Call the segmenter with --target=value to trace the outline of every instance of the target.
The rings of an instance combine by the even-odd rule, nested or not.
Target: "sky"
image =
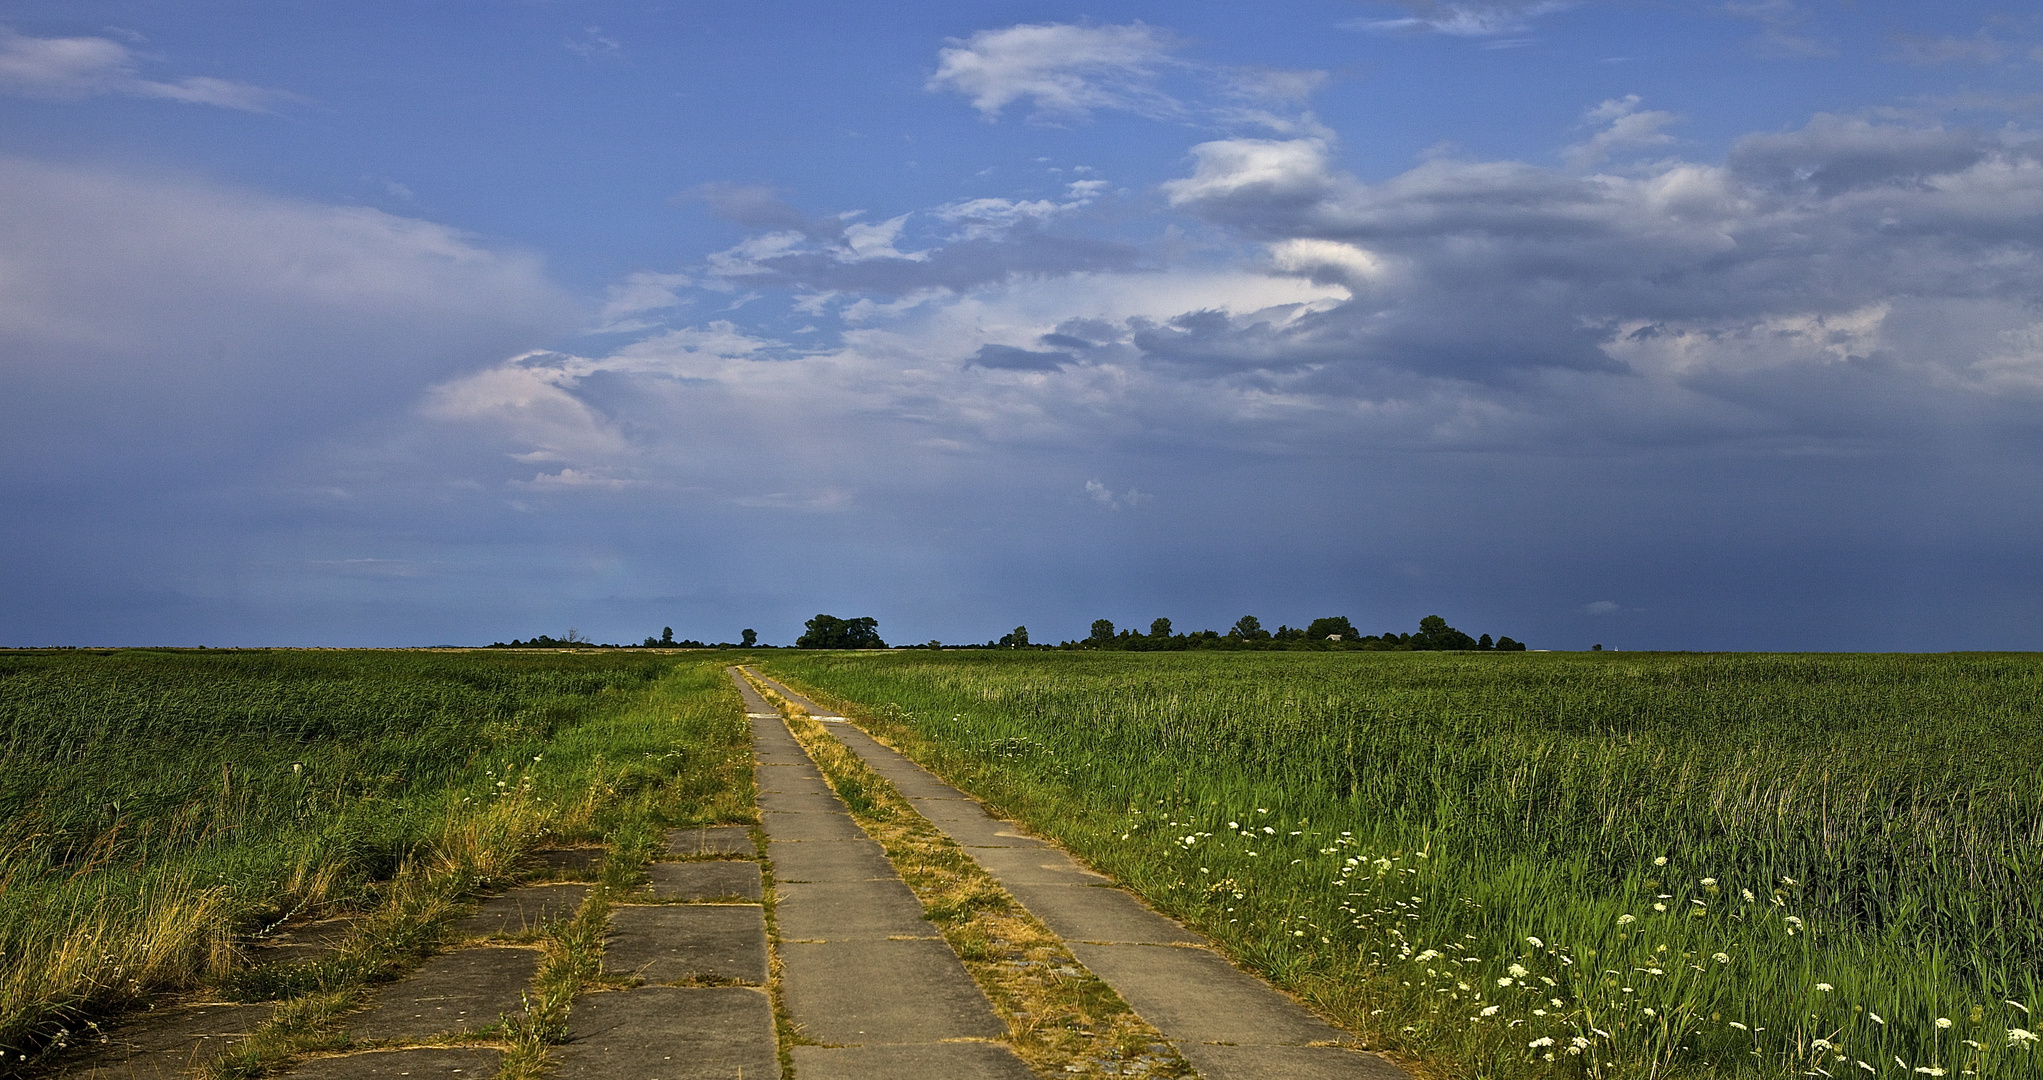
[[[2024,5],[1813,0],[1304,0],[1251,5],[1128,3],[189,2],[0,0],[0,645],[431,646],[553,636],[793,641],[813,614],[874,617],[891,643],[988,641],[1024,624],[1036,642],[1084,637],[1092,621],[1224,630],[1245,613],[1272,627],[1345,614],[1367,633],[1414,630],[1421,616],[1551,649],[2043,649],[2043,16]]]

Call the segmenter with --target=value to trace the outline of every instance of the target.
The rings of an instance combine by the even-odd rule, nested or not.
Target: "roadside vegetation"
[[[356,1002],[361,986],[393,976],[442,944],[441,925],[467,895],[517,878],[522,858],[539,844],[604,842],[618,873],[628,875],[658,843],[659,827],[750,817],[749,747],[736,699],[715,664],[655,656],[570,653],[68,651],[0,657],[0,815],[8,845],[0,854],[0,1048],[14,1069],[121,1011],[178,990],[284,1003],[276,1023],[219,1068],[249,1073],[269,1055],[317,1049],[332,1041],[330,1019]],[[284,921],[348,911],[361,916],[341,949],[316,961],[251,967],[248,941]],[[579,963],[572,926],[552,949],[562,984]]]
[[[2043,1072],[2034,1008],[2043,1007],[2043,662],[2034,657],[1417,653],[1150,655],[1010,652],[866,654],[774,653],[767,670],[841,707],[878,735],[1219,939],[1235,954],[1377,1045],[1450,1074],[1490,1077],[1850,1076],[2031,1078]]]

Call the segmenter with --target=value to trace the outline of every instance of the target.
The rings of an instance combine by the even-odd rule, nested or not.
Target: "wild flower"
[[[1713,955],[1712,959],[1719,964],[1729,964],[1731,959],[1727,953],[1722,952],[1718,952]]]
[[[1665,855],[1654,858],[1653,865],[1657,867],[1661,867],[1666,865],[1669,860]]]
[[[1819,982],[1815,984],[1815,989],[1822,992],[1831,992],[1835,988],[1827,982]]]
[[[1538,937],[1529,936],[1524,940],[1535,948],[1544,948],[1544,942]]]
[[[1490,1005],[1483,1008],[1480,1013],[1481,1016],[1486,1017],[1494,1016],[1501,1010],[1501,1006],[1497,1005]]]
[[[1717,880],[1712,877],[1705,877],[1700,880],[1700,884],[1707,888],[1714,888],[1717,884]]]
[[[1937,1017],[1934,1022],[1937,1028],[1948,1030],[1953,1026],[1953,1021],[1946,1017]]]
[[[1628,913],[1619,915],[1617,922],[1621,926],[1627,925],[1636,921],[1635,917]]]
[[[1529,1048],[1536,1048],[1549,1047],[1555,1045],[1555,1040],[1550,1036],[1543,1036],[1539,1038],[1531,1041],[1527,1044]]]
[[[2042,1037],[2031,1031],[2020,1028],[2012,1028],[2007,1031],[2008,1046],[2026,1046],[2037,1041]]]

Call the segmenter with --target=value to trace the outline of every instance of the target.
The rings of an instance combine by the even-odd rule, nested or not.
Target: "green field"
[[[1456,1075],[2022,1077],[2043,1075],[2030,1007],[2043,1008],[2043,665],[2035,656],[1415,654],[778,653],[764,667],[841,703],[911,754],[1200,927],[1376,1044]]]
[[[738,704],[717,663],[646,655],[482,652],[120,652],[8,653],[0,663],[0,1025],[0,1048],[14,1064],[89,1022],[167,991],[196,986],[257,1000],[373,980],[434,946],[435,921],[466,893],[506,879],[521,854],[546,837],[608,841],[614,853],[648,846],[655,827],[748,813],[749,752]],[[237,943],[288,917],[349,909],[384,913],[383,938],[322,969],[251,974]]]

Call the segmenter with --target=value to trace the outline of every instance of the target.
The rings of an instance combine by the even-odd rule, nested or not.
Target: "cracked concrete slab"
[[[846,812],[789,811],[762,813],[762,827],[771,841],[820,841],[861,839],[867,837]]]
[[[1379,1056],[1368,1052],[1331,1047],[1309,1047],[1183,1043],[1178,1050],[1205,1080],[1391,1080],[1410,1080],[1404,1070]]]
[[[775,913],[778,932],[786,940],[823,940],[882,939],[893,936],[936,937],[940,932],[924,918],[924,909],[911,890],[897,878],[877,880],[777,884]]]
[[[753,856],[758,853],[750,834],[751,827],[744,824],[671,829],[666,832],[666,850],[670,855],[685,856],[732,855]]]
[[[786,942],[782,948],[782,992],[788,1011],[807,1036],[819,1042],[853,1045],[938,1042],[945,1039],[1002,1037],[1006,1029],[948,945],[940,940],[868,940],[819,943]]]
[[[867,837],[854,840],[797,842],[770,841],[768,845],[768,861],[773,865],[776,883],[873,880],[893,879],[897,875],[879,845]]]
[[[780,1074],[771,1004],[763,990],[739,987],[688,988],[648,987],[578,997],[570,1011],[568,1040],[554,1051],[557,1080],[728,1080],[733,1077],[777,1078]]]
[[[505,1016],[523,1012],[522,997],[537,971],[541,953],[529,948],[483,947],[452,951],[430,958],[410,975],[378,992],[370,1009],[348,1019],[345,1026],[351,1035],[362,1040],[422,1039],[443,1033],[471,1031],[497,1024]]]
[[[538,931],[544,924],[571,920],[579,910],[591,886],[580,884],[558,884],[519,887],[481,900],[477,911],[454,921],[450,928],[465,936],[488,937],[515,936]]]
[[[98,1078],[102,1080],[169,1080],[212,1063],[268,1020],[276,1006],[272,1004],[187,1004],[163,1007],[141,1013],[104,1031],[106,1041],[85,1043],[49,1065],[47,1075],[58,1078]]]
[[[1181,1047],[1187,1042],[1304,1046],[1313,1042],[1342,1042],[1347,1036],[1310,1014],[1291,999],[1237,969],[1220,956],[1205,949],[1163,945],[1070,943],[1069,947],[1078,960],[1116,990],[1128,1004]]]
[[[767,972],[766,934],[762,908],[752,905],[677,905],[673,906],[621,906],[613,909],[603,960],[604,970],[614,976],[639,977],[652,984],[705,979],[764,985]]]
[[[791,1050],[795,1073],[802,1080],[872,1080],[876,1078],[913,1077],[940,1078],[944,1080],[1034,1080],[1034,1074],[1008,1046],[987,1042],[955,1042],[948,1043],[838,1047],[796,1046]]]
[[[647,888],[657,899],[691,901],[737,899],[759,902],[763,896],[761,868],[757,862],[725,860],[651,864],[645,869],[649,880]]]
[[[1009,892],[1057,935],[1071,942],[1209,945],[1208,938],[1146,908],[1131,895],[1118,889],[1093,884],[1039,883],[1010,883]]]
[[[491,1048],[462,1047],[458,1048],[426,1048],[376,1051],[316,1059],[304,1063],[283,1074],[291,1080],[482,1080],[496,1076],[504,1051]]]

